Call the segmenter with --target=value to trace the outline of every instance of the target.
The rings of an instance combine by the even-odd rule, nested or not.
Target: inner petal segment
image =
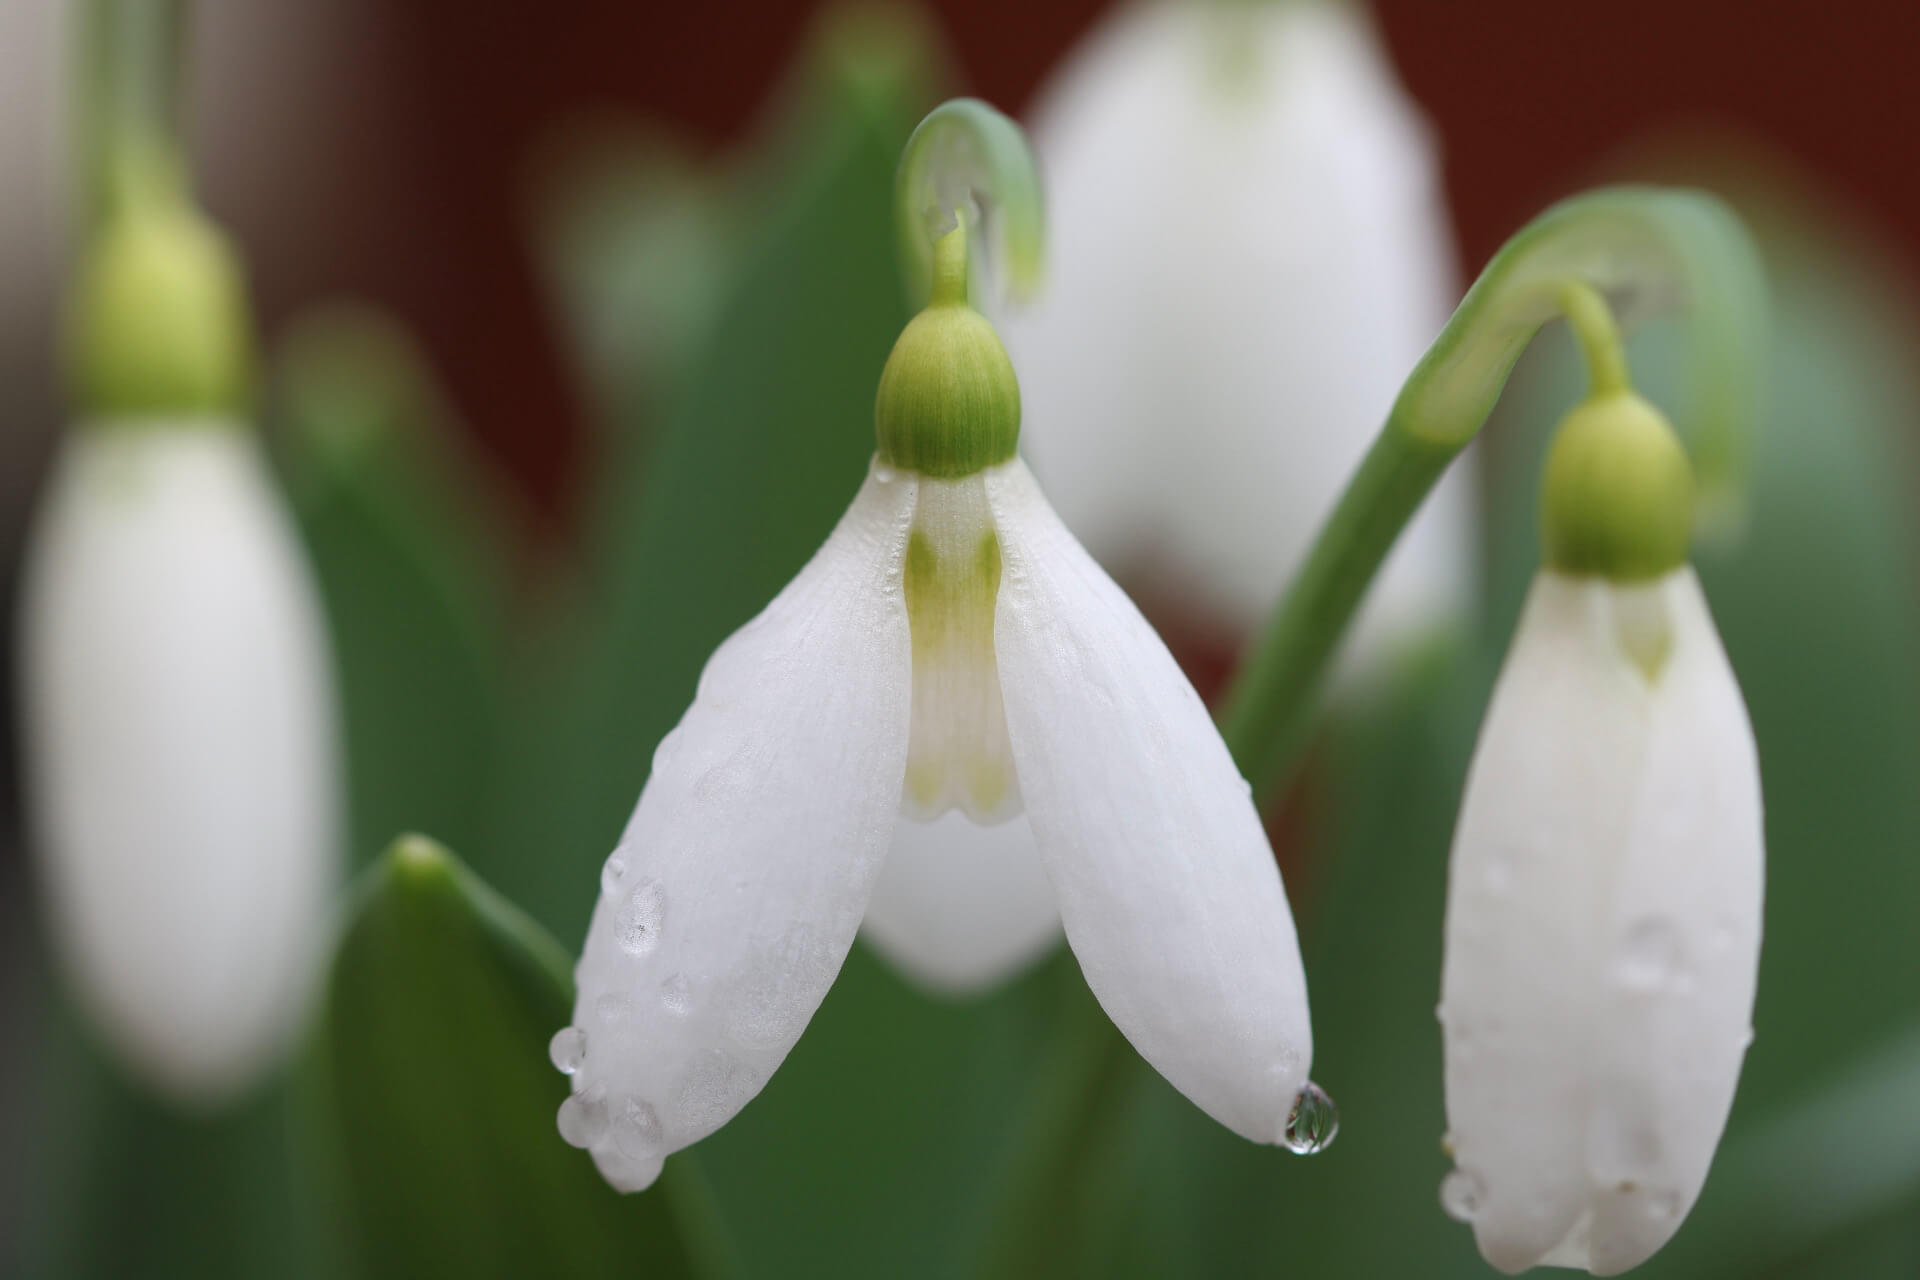
[[[979,824],[997,823],[1022,811],[1006,726],[994,647],[994,616],[1001,572],[1001,553],[981,475],[952,481],[922,478],[907,550],[904,587],[910,625],[913,681],[910,737],[902,806],[907,815],[926,822],[955,807]]]

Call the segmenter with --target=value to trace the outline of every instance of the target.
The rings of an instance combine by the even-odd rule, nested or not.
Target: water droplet
[[[1643,989],[1659,988],[1671,984],[1681,968],[1682,948],[1678,933],[1670,922],[1656,917],[1646,917],[1637,921],[1630,927],[1622,941],[1619,953],[1618,974],[1622,982],[1631,987]]]
[[[712,1049],[704,1052],[681,1083],[676,1100],[679,1123],[697,1137],[713,1131],[727,1120],[756,1093],[761,1082],[753,1069],[724,1050]]]
[[[1471,1223],[1476,1218],[1484,1201],[1484,1188],[1478,1176],[1469,1170],[1456,1167],[1442,1179],[1439,1189],[1440,1204],[1446,1214],[1458,1222]]]
[[[601,878],[602,892],[609,897],[617,894],[627,871],[626,859],[617,851],[607,859],[603,866]]]
[[[653,880],[643,880],[635,887],[616,917],[617,941],[622,950],[629,955],[638,958],[650,953],[658,943],[665,907],[664,892]]]
[[[658,1114],[650,1104],[636,1098],[628,1098],[620,1108],[612,1124],[613,1143],[621,1153],[636,1161],[644,1161],[658,1156],[660,1148],[664,1145],[664,1129]]]
[[[555,1068],[563,1074],[571,1075],[577,1071],[585,1060],[587,1045],[587,1034],[581,1027],[568,1026],[555,1033],[549,1043],[549,1056]]]
[[[684,1016],[689,1012],[691,1005],[690,985],[685,975],[676,973],[663,981],[660,987],[660,1000],[662,1005],[668,1012],[678,1016]]]
[[[622,1026],[632,1018],[634,1010],[632,1001],[623,995],[611,993],[600,996],[595,1003],[595,1014],[601,1022],[610,1026]]]
[[[1294,1100],[1288,1116],[1282,1144],[1292,1153],[1304,1155],[1317,1153],[1327,1148],[1337,1135],[1339,1124],[1338,1108],[1330,1095],[1314,1082],[1309,1081]]]
[[[558,1128],[562,1137],[569,1145],[583,1149],[593,1146],[606,1133],[607,1121],[604,1089],[597,1085],[583,1093],[571,1096],[560,1105],[557,1118]]]

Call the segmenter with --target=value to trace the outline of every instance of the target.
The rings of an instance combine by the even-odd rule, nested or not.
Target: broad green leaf
[[[1773,347],[1755,456],[1750,521],[1742,539],[1698,556],[1707,595],[1747,701],[1758,740],[1767,816],[1767,906],[1755,1030],[1728,1136],[1697,1212],[1710,1219],[1717,1197],[1744,1175],[1732,1168],[1742,1132],[1867,1052],[1920,1005],[1920,936],[1912,926],[1920,895],[1920,604],[1909,434],[1920,413],[1911,357],[1920,339],[1912,305],[1860,239],[1840,228],[1785,213],[1776,194],[1763,191],[1740,204],[1761,231],[1773,289]],[[1495,634],[1508,635],[1535,552],[1535,478],[1546,433],[1582,385],[1571,351],[1541,350],[1501,405],[1496,437],[1503,449],[1493,494]],[[1651,331],[1630,348],[1636,377],[1654,400],[1670,394],[1675,353]],[[1676,1238],[1672,1263],[1656,1257],[1645,1274],[1683,1274],[1692,1222]],[[1920,1265],[1920,1233],[1908,1233],[1903,1275]],[[1819,1258],[1805,1274],[1838,1274]],[[1850,1135],[1837,1125],[1827,1141],[1846,1144]]]
[[[503,656],[507,504],[474,459],[456,451],[440,400],[414,348],[393,323],[368,310],[339,307],[306,317],[281,345],[277,360],[278,440],[293,505],[321,585],[330,624],[343,710],[353,859],[362,866],[404,830],[432,830],[481,855],[491,847],[482,801],[497,765]]]
[[[548,1060],[548,1038],[570,1015],[573,995],[568,954],[530,920],[480,882],[447,851],[421,836],[400,839],[366,874],[358,889],[326,983],[319,1020],[303,1062],[311,1151],[329,1209],[335,1212],[360,1275],[397,1277],[680,1276],[694,1274],[664,1186],[622,1198],[605,1185],[586,1154],[560,1141],[554,1115],[568,1088]]]
[[[123,1073],[50,979],[38,984],[45,1011],[36,1045],[23,1220],[17,1246],[23,1275],[44,1280],[118,1280],[132,1276],[162,1280],[318,1280],[335,1275],[324,1235],[317,1230],[290,1149],[286,1087],[278,1078],[229,1106],[210,1111],[183,1110],[153,1095]]]

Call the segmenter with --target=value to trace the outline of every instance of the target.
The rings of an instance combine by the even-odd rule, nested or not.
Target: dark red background
[[[274,201],[223,193],[217,172],[209,197],[252,249],[270,321],[319,295],[352,289],[389,303],[420,330],[470,423],[551,515],[564,499],[579,417],[527,252],[529,164],[556,126],[585,114],[639,110],[677,125],[699,146],[716,149],[746,130],[804,34],[814,3],[636,5],[615,0],[496,4],[483,0],[335,0],[364,8],[342,106],[353,122],[335,146],[300,158],[305,172]],[[1618,0],[1610,4],[1564,4],[1541,0],[1382,0],[1373,7],[1402,78],[1439,128],[1465,268],[1474,268],[1541,204],[1586,180],[1602,157],[1657,126],[1694,121],[1750,133],[1795,160],[1821,184],[1886,226],[1902,246],[1920,245],[1920,176],[1911,145],[1920,110],[1920,8],[1909,0],[1824,6],[1715,0]],[[1046,73],[1106,6],[1096,0],[1025,4],[1010,0],[934,4],[969,89],[1017,113]],[[287,236],[289,190],[298,190],[299,253],[273,251]]]

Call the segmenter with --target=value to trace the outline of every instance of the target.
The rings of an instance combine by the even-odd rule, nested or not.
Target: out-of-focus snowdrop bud
[[[1024,448],[1064,519],[1105,565],[1159,597],[1244,632],[1264,618],[1389,411],[1401,382],[1444,322],[1458,295],[1430,133],[1399,85],[1367,17],[1356,5],[1308,2],[1271,4],[1151,3],[1128,6],[1098,31],[1053,81],[1033,119],[1056,240],[1044,296],[1003,320],[1035,429]],[[1470,475],[1456,467],[1400,541],[1361,616],[1357,644],[1368,652],[1460,608],[1470,580]]]
[[[1532,588],[1478,741],[1452,852],[1442,998],[1449,1144],[1456,1166],[1440,1188],[1444,1208],[1473,1227],[1483,1257],[1507,1273],[1546,1263],[1611,1275],[1640,1264],[1670,1239],[1699,1194],[1731,1105],[1750,1031],[1760,936],[1764,853],[1759,768],[1745,705],[1686,553],[1695,495],[1687,456],[1662,415],[1629,388],[1607,305],[1595,293],[1571,286],[1562,299],[1588,350],[1595,392],[1562,423],[1547,463],[1544,487],[1545,564]]]
[[[139,1077],[180,1101],[215,1101],[242,1089],[268,1067],[301,1011],[338,864],[336,740],[329,660],[317,594],[253,432],[243,418],[251,346],[240,273],[220,235],[195,212],[165,156],[128,154],[123,186],[89,247],[72,295],[68,344],[77,420],[64,441],[30,541],[21,611],[24,736],[39,875],[54,941],[71,983],[104,1038]]]

